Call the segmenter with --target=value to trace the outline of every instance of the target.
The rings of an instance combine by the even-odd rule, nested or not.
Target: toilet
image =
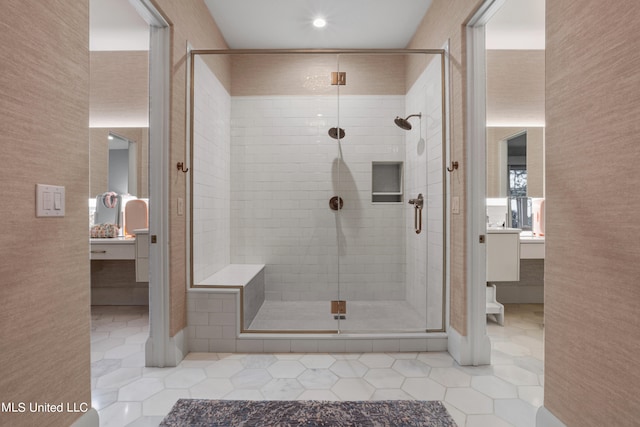
[[[146,201],[142,199],[132,199],[126,203],[124,211],[124,232],[126,236],[130,236],[135,235],[135,230],[148,228],[148,206]]]

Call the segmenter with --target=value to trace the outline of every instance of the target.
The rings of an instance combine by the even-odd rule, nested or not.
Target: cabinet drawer
[[[520,259],[544,259],[545,255],[545,243],[522,243],[521,241],[520,248]]]
[[[135,249],[134,242],[124,244],[91,244],[90,255],[90,259],[95,260],[124,260],[135,259]]]

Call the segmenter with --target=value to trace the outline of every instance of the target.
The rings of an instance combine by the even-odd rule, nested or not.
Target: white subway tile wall
[[[441,69],[438,61],[433,61],[415,82],[406,95],[406,115],[421,113],[423,117],[410,119],[413,127],[406,135],[406,150],[405,173],[406,199],[415,198],[421,192],[425,198],[423,213],[423,233],[416,235],[414,228],[413,210],[406,210],[407,257],[406,280],[407,299],[419,313],[425,313],[427,329],[432,330],[443,329],[443,281],[444,267],[443,248],[444,224],[443,209],[444,203],[443,172],[442,117],[442,98]]]
[[[219,81],[198,56],[195,61],[194,130],[194,155],[192,168],[193,178],[193,260],[194,266],[193,279],[195,284],[213,274],[230,263],[230,241],[231,237],[230,214],[230,145],[231,97]]]
[[[316,300],[343,299],[376,300],[405,300],[404,204],[371,204],[371,166],[373,161],[404,161],[404,133],[393,124],[393,118],[404,111],[404,96],[341,96],[339,107],[335,97],[262,96],[262,97],[232,97],[232,196],[232,262],[237,263],[266,263],[266,298],[277,300]],[[329,199],[339,195],[344,201],[344,208],[338,213],[329,209]],[[328,129],[339,126],[347,133],[340,143],[328,135]]]
[[[193,288],[187,292],[187,316],[189,320],[187,330],[187,344],[190,352],[230,352],[258,353],[271,352],[282,353],[295,352],[299,353],[354,352],[377,352],[381,351],[396,352],[431,351],[447,351],[447,338],[445,333],[423,334],[404,334],[392,339],[388,337],[380,339],[369,335],[363,336],[344,334],[340,336],[334,335],[297,334],[288,338],[275,338],[270,334],[245,334],[240,338],[239,295],[238,290],[222,289]]]

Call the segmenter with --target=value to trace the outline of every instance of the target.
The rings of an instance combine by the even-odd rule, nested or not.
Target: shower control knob
[[[422,208],[424,203],[424,199],[422,194],[420,193],[417,198],[408,200],[408,203],[411,204],[415,205],[415,207],[420,208]]]
[[[337,211],[342,209],[344,204],[344,202],[342,198],[337,196],[335,196],[330,199],[329,204],[331,210]]]

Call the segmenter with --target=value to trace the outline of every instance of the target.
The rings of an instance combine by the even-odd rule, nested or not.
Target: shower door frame
[[[447,88],[446,69],[447,49],[441,49],[193,49],[188,51],[190,72],[189,81],[188,131],[189,157],[189,164],[194,165],[194,133],[195,59],[197,55],[243,55],[288,54],[299,55],[320,54],[333,55],[348,54],[391,55],[407,55],[418,54],[439,56],[440,60],[441,107],[442,183],[443,196],[442,205],[442,248],[442,312],[441,329],[426,329],[426,323],[424,333],[437,333],[448,332],[448,311],[447,307],[448,295],[448,258],[447,254],[449,230],[449,223],[447,214],[448,178],[446,171],[446,165],[449,157],[448,140]],[[240,333],[269,334],[341,334],[339,319],[336,323],[338,329],[332,330],[262,330],[248,329],[243,320],[243,303],[244,291],[243,287],[228,286],[196,285],[193,280],[194,275],[193,218],[194,209],[192,192],[194,187],[193,174],[189,174],[189,237],[188,252],[189,268],[187,272],[187,282],[189,288],[237,289],[239,293],[240,305],[239,321],[240,325]],[[340,279],[338,275],[338,295],[340,292]],[[397,332],[400,334],[417,332]],[[379,331],[384,334],[389,332]]]

